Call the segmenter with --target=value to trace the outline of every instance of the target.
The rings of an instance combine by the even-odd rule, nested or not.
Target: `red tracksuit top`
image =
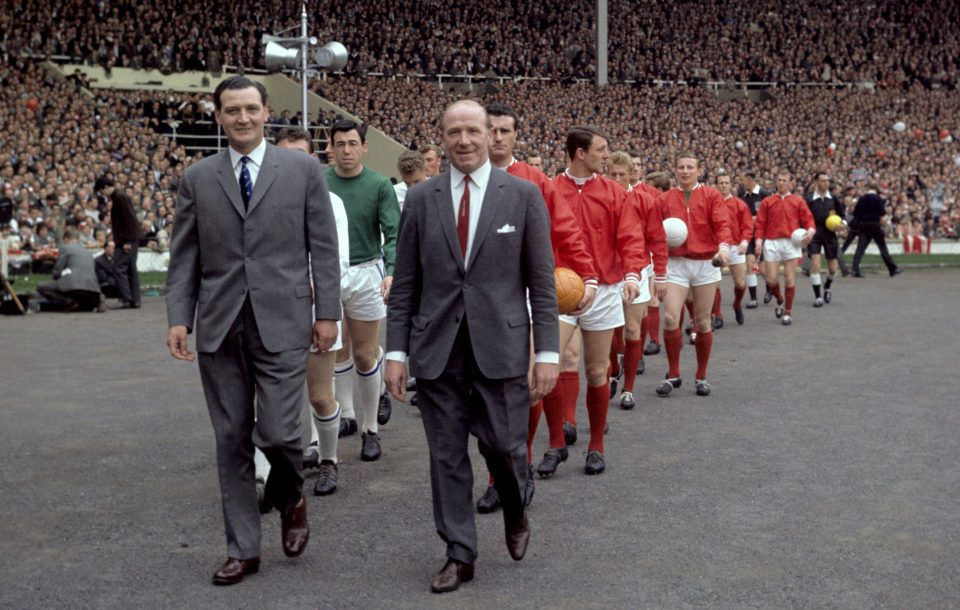
[[[652,256],[654,268],[655,282],[666,282],[668,249],[661,215],[655,199],[647,190],[640,188],[635,188],[628,193],[628,199],[634,206],[643,225],[644,236],[645,242]]]
[[[691,192],[688,206],[683,189],[676,187],[661,194],[657,204],[663,218],[678,218],[686,222],[688,233],[685,243],[678,247],[669,249],[669,257],[684,257],[696,260],[711,260],[721,248],[728,250],[732,240],[731,225],[723,197],[717,189],[697,183]]]
[[[815,227],[815,221],[804,199],[796,195],[789,193],[785,195],[774,194],[767,197],[762,201],[756,217],[756,240],[790,238],[796,229],[801,228],[813,231]]]
[[[729,195],[724,201],[730,218],[731,225],[732,239],[731,246],[741,243],[743,241],[749,241],[753,238],[754,224],[754,219],[747,204],[741,199],[733,195]]]
[[[641,223],[633,206],[627,204],[627,194],[621,185],[605,177],[596,174],[580,187],[565,171],[553,180],[557,195],[569,205],[578,221],[588,250],[592,256],[598,273],[600,284],[614,285],[627,278],[639,282],[641,271],[649,262],[649,255],[644,239]]]
[[[586,284],[597,285],[598,278],[593,259],[582,238],[579,224],[568,204],[562,199],[556,196],[555,187],[548,177],[540,170],[524,162],[515,160],[505,169],[509,174],[534,183],[539,187],[547,207],[551,225],[551,240],[556,267],[568,267],[580,276]]]

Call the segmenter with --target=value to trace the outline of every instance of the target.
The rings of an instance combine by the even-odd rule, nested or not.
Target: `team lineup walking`
[[[236,584],[260,569],[260,515],[278,509],[284,553],[301,555],[309,540],[303,473],[317,470],[314,496],[327,497],[350,482],[350,473],[339,471],[340,439],[360,433],[360,462],[377,462],[383,454],[381,427],[389,424],[394,401],[416,400],[426,436],[435,528],[446,548],[446,562],[429,585],[435,593],[452,591],[474,578],[478,544],[474,513],[502,512],[507,553],[519,562],[539,535],[528,513],[538,477],[545,483],[562,472],[572,447],[587,432],[584,475],[600,475],[617,462],[617,450],[605,444],[610,404],[627,411],[658,401],[703,400],[717,390],[708,376],[711,358],[728,355],[716,332],[726,327],[719,287],[726,269],[733,281],[733,329],[769,323],[811,325],[812,311],[831,303],[843,254],[837,241],[860,214],[864,231],[881,245],[891,276],[899,273],[876,230],[883,203],[871,184],[853,211],[832,194],[829,173],[807,176],[814,188],[803,196],[793,193],[798,177],[782,167],[771,195],[752,176],[709,170],[696,150],[676,151],[668,167],[643,167],[640,154],[611,151],[616,145],[598,125],[570,125],[565,139],[566,168],[553,178],[513,155],[523,121],[508,104],[460,100],[447,107],[436,130],[440,146],[405,152],[397,162],[404,182],[396,185],[363,164],[368,151],[365,125],[340,119],[330,131],[328,168],[315,157],[308,131],[288,127],[272,145],[263,136],[268,91],[244,76],[225,79],[214,94],[217,116],[230,148],[191,168],[180,185],[168,283],[168,346],[175,359],[193,361],[186,337],[196,328],[201,377],[215,432],[228,557],[212,578],[216,585]],[[467,449],[470,434],[476,437],[490,477],[484,494],[473,504],[473,472]],[[558,311],[558,291],[563,273],[578,275],[583,287],[571,311]],[[800,313],[796,288],[797,267],[810,258],[811,313]],[[546,419],[547,447],[538,463],[532,458],[540,419]],[[577,425],[582,369],[588,428]],[[695,358],[683,363],[684,315]],[[273,232],[258,231],[258,216],[274,216]],[[757,302],[758,273],[765,279],[767,307]],[[663,378],[641,384],[639,376],[664,368]],[[853,263],[857,275],[866,242],[864,238]],[[305,409],[309,430],[299,423]],[[665,368],[650,361],[659,354]]]

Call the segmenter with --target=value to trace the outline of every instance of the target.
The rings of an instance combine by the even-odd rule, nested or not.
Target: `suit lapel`
[[[470,254],[471,266],[479,252],[485,237],[489,232],[499,209],[502,193],[502,189],[505,183],[505,173],[491,167],[490,174],[479,217]]]
[[[269,189],[276,177],[278,165],[272,146],[268,143],[265,152],[263,162],[260,168],[248,208],[247,215],[251,214],[256,206],[261,202],[265,194]]]
[[[457,233],[456,220],[453,209],[450,173],[446,171],[435,178],[436,185],[434,189],[434,200],[440,220],[440,225],[445,236],[446,240],[461,273],[465,270],[464,260],[460,250],[460,243]]]
[[[220,160],[218,164],[218,181],[234,207],[241,217],[245,217],[245,212],[239,187],[239,183],[235,176],[233,167],[231,166],[229,149],[225,149],[220,153]]]

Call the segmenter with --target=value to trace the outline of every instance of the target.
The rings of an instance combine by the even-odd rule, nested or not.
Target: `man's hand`
[[[391,360],[386,361],[386,370],[385,383],[388,390],[395,399],[405,402],[405,396],[407,381],[407,365],[403,362]]]
[[[569,314],[572,316],[579,316],[586,312],[592,305],[595,299],[597,292],[597,286],[590,285],[585,287],[584,295],[578,304],[577,309]]]
[[[336,321],[332,320],[316,320],[313,326],[313,336],[312,340],[314,348],[319,352],[326,352],[336,341],[338,334]]]
[[[386,276],[383,280],[381,284],[380,293],[385,303],[389,301],[389,296],[392,285],[393,277],[391,276]]]
[[[742,240],[740,244],[738,246],[738,253],[742,255],[745,254],[746,251],[748,247],[748,241],[746,240]]]
[[[530,395],[531,403],[537,402],[552,391],[557,381],[559,374],[559,365],[548,363],[535,363],[533,371],[533,376],[530,388]]]
[[[632,304],[635,299],[639,296],[640,287],[638,282],[634,281],[625,281],[623,285],[623,301],[628,304]]]
[[[188,336],[187,327],[183,325],[169,327],[167,338],[167,345],[172,356],[177,359],[190,362],[194,362],[195,356],[188,348]]]
[[[722,260],[721,269],[729,265],[729,251],[721,248],[715,256],[714,259],[718,258]]]
[[[814,236],[815,232],[814,230],[807,230],[803,239],[802,243],[804,246],[808,245]]]
[[[664,300],[667,293],[667,282],[658,282],[654,281],[654,291],[656,295],[658,300],[662,302]]]
[[[762,256],[763,252],[763,240],[759,239],[755,239],[755,251],[756,255],[758,258]]]

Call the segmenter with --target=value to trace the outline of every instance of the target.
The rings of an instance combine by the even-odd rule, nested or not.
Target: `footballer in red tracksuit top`
[[[612,334],[612,330],[624,323],[620,283],[627,281],[639,284],[642,271],[650,259],[641,222],[633,205],[629,205],[626,192],[620,184],[597,173],[580,180],[565,172],[553,179],[557,196],[565,201],[573,210],[598,273],[600,287],[596,298],[590,309],[576,318],[561,316],[562,325],[579,326],[587,342],[591,335]],[[579,391],[579,373],[565,371],[560,374],[558,385],[562,384],[563,409],[559,414],[546,399],[544,405],[549,428],[551,450],[567,451],[562,429],[564,421],[575,423],[576,402]],[[587,391],[587,409],[590,421],[590,439],[588,451],[603,454],[603,440],[609,402],[608,384],[610,379],[606,376],[601,385],[589,385]],[[587,363],[588,368],[602,366],[605,372],[608,364],[605,356],[602,363]],[[609,335],[603,354],[609,353]]]
[[[790,325],[792,321],[792,307],[796,290],[795,281],[797,261],[802,255],[802,249],[793,243],[791,238],[794,231],[801,228],[806,230],[803,245],[809,242],[815,231],[815,220],[804,199],[791,193],[792,177],[785,172],[777,176],[777,193],[769,196],[762,200],[755,221],[755,246],[758,252],[762,246],[764,255],[764,269],[768,291],[777,298],[775,316],[781,319],[783,325]],[[779,268],[781,261],[784,266],[784,279],[785,295],[781,293],[779,282]]]
[[[698,395],[705,396],[711,392],[706,377],[713,337],[710,315],[717,287],[721,278],[720,269],[711,263],[715,256],[728,257],[733,238],[729,213],[718,190],[695,181],[700,172],[699,163],[695,158],[679,157],[676,171],[680,185],[661,194],[658,203],[662,218],[680,218],[687,225],[687,237],[684,243],[669,250],[667,297],[665,301],[664,343],[667,351],[669,367],[667,378],[657,389],[658,396],[668,396],[673,389],[680,387],[680,354],[682,347],[682,334],[680,328],[680,312],[689,291],[693,291],[695,322],[698,332],[695,345],[697,357],[696,389]],[[684,181],[689,181],[688,191],[683,188]]]
[[[754,231],[754,219],[746,202],[734,195],[730,194],[725,197],[724,202],[730,217],[732,238],[731,245],[730,267],[735,286],[734,292],[735,296],[733,308],[737,316],[738,323],[743,324],[742,300],[746,290],[745,278],[746,266],[746,259],[745,255]]]
[[[658,297],[665,295],[668,252],[667,244],[661,215],[654,196],[644,189],[642,183],[628,193],[627,200],[634,208],[643,227],[644,239],[652,259],[653,285]],[[641,296],[625,307],[624,350],[623,372],[624,378],[620,402],[621,408],[630,409],[635,405],[633,392],[639,364],[643,357],[643,342],[642,329],[647,312],[647,306],[650,301],[648,272],[645,272],[642,281]],[[651,269],[649,264],[646,270]]]

